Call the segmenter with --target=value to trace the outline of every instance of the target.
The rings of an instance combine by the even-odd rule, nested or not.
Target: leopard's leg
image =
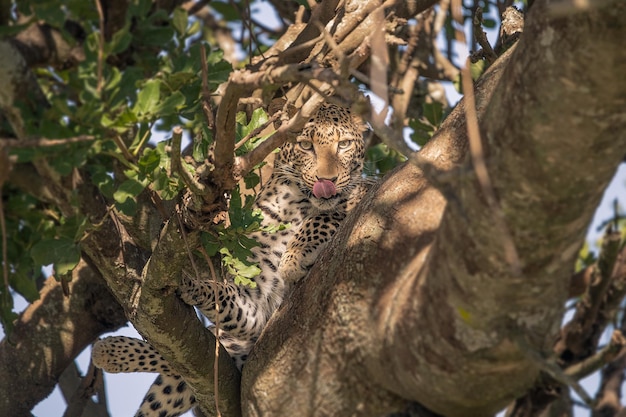
[[[194,406],[196,402],[195,396],[190,388],[180,376],[167,376],[159,375],[154,382],[145,396],[135,417],[175,417],[186,412]],[[255,340],[240,340],[220,331],[219,340],[229,354],[235,361],[237,368],[241,370],[250,350],[254,344]],[[214,325],[208,329],[215,333]]]
[[[215,323],[219,322],[220,329],[225,331],[232,336],[239,339],[250,339],[258,336],[272,313],[282,300],[283,282],[279,280],[276,273],[263,272],[260,276],[256,277],[257,287],[253,288],[237,285],[231,282],[216,282],[209,280],[200,280],[188,273],[184,272],[180,288],[181,297],[186,303],[196,307],[210,320]],[[263,299],[263,294],[281,294],[280,300]],[[216,294],[219,305],[219,318],[215,308],[216,300]],[[276,303],[275,308],[270,307],[270,303]]]
[[[191,389],[180,376],[169,376],[159,375],[151,386],[144,398],[139,409],[134,417],[175,417],[180,415],[192,408],[195,404],[196,400]]]
[[[257,338],[247,339],[239,339],[220,329],[218,338],[220,343],[235,362],[236,367],[241,371],[243,365],[247,359],[249,353],[256,342]],[[215,334],[215,326],[210,326],[209,329]]]
[[[173,373],[167,361],[148,343],[139,339],[123,336],[113,336],[97,341],[94,345],[92,351],[92,357],[94,365],[110,373],[133,372],[155,372],[172,377]]]
[[[174,374],[168,363],[149,343],[139,339],[123,336],[111,336],[96,342],[92,350],[92,357],[95,365],[110,373],[131,372],[155,372],[160,373],[146,395],[136,416],[147,417],[161,417],[165,416],[172,417],[182,414],[191,408],[195,402],[192,392],[181,377]]]
[[[345,215],[338,213],[329,213],[327,214],[319,214],[305,218],[297,232],[289,242],[286,250],[282,256],[279,265],[278,272],[284,281],[287,288],[289,288],[306,275],[321,251],[334,235]]]

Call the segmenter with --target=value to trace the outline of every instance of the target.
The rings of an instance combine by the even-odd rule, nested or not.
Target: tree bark
[[[400,409],[411,400],[445,416],[492,415],[530,387],[547,363],[538,358],[549,353],[557,336],[574,261],[595,208],[622,157],[626,144],[623,99],[626,94],[626,54],[620,41],[626,37],[626,5],[615,0],[602,8],[555,17],[545,2],[535,2],[517,49],[496,63],[476,92],[483,147],[498,206],[490,206],[466,156],[467,144],[462,103],[444,123],[439,134],[422,151],[414,164],[408,163],[390,175],[345,223],[341,231],[263,334],[244,370],[242,394],[245,415],[376,415]],[[500,209],[519,260],[519,270],[507,258],[503,249],[508,235],[492,221]],[[491,82],[501,76],[495,91]]]

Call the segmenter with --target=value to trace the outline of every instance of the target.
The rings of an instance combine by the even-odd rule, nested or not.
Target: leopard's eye
[[[341,149],[345,149],[349,147],[351,141],[347,140],[343,140],[338,142],[338,148]]]
[[[304,140],[299,142],[298,143],[303,150],[311,150],[313,147],[313,145],[311,141]]]

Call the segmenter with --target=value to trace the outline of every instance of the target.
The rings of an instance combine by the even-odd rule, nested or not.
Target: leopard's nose
[[[316,180],[319,181],[329,181],[333,183],[335,183],[337,179],[337,176],[331,178],[327,178],[322,176],[323,177],[317,176],[316,175]]]

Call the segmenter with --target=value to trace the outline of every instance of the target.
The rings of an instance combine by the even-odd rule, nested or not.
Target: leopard
[[[228,276],[222,281],[199,279],[192,273],[182,270],[179,294],[184,302],[194,307],[213,323],[219,323],[219,330],[213,324],[209,327],[241,370],[267,322],[293,288],[308,272],[319,254],[331,239],[347,215],[357,205],[375,181],[363,175],[366,124],[346,107],[325,102],[307,122],[294,141],[283,145],[275,158],[273,172],[256,197],[253,207],[262,214],[261,228],[249,236],[259,244],[252,248],[248,261],[259,265],[261,272],[252,279],[252,285],[236,285],[232,276]],[[113,336],[98,341],[91,350],[94,364],[108,372],[155,372],[159,374],[142,401],[135,417],[175,417],[194,407],[196,401],[191,389],[160,354],[146,341],[123,336]],[[287,226],[275,231],[280,224]],[[266,226],[274,226],[271,233]]]

